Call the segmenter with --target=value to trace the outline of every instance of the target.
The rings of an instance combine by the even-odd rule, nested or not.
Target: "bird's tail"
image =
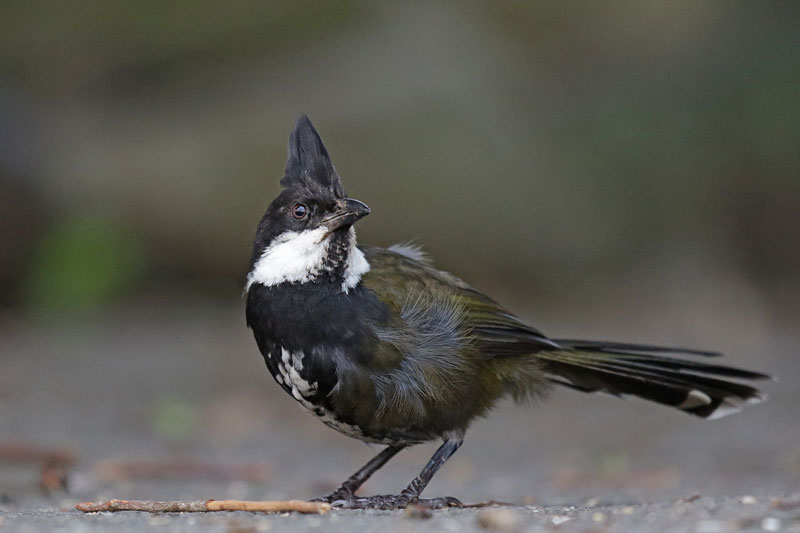
[[[614,395],[631,395],[676,408],[699,417],[713,419],[737,412],[746,404],[758,403],[767,397],[757,389],[730,379],[746,380],[769,379],[768,375],[726,366],[665,356],[665,354],[699,355],[708,357],[721,355],[717,353],[695,350],[591,341],[555,340],[564,350],[544,350],[536,354],[552,382],[585,392],[605,392]]]

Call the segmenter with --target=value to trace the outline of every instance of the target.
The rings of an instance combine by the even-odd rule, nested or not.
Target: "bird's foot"
[[[409,493],[404,492],[398,495],[379,495],[368,497],[352,497],[330,501],[332,507],[340,509],[365,509],[390,510],[405,509],[410,503],[431,509],[439,509],[453,507],[462,507],[463,505],[458,499],[451,497],[446,497],[426,499],[421,499]]]

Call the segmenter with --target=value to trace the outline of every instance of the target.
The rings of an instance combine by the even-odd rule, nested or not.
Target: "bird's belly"
[[[304,358],[302,352],[292,352],[279,346],[274,352],[270,351],[265,354],[268,369],[278,384],[304,408],[311,412],[329,427],[345,435],[370,443],[389,445],[408,445],[421,443],[435,437],[435,435],[422,435],[417,431],[409,431],[405,428],[392,428],[380,434],[375,434],[369,430],[343,420],[332,410],[325,405],[324,399],[326,391],[320,391],[318,383],[312,376],[308,375],[308,369],[304,368],[303,362]]]

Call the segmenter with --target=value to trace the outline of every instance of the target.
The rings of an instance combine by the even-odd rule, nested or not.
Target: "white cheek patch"
[[[299,232],[286,232],[276,237],[270,246],[266,248],[247,277],[246,292],[255,282],[270,287],[286,282],[293,283],[305,283],[311,281],[317,277],[323,269],[323,264],[327,254],[329,243],[325,236],[328,231],[326,227],[320,227],[316,229]]]

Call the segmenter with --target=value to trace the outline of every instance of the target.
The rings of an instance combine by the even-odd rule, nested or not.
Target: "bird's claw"
[[[331,503],[332,507],[340,509],[365,509],[388,510],[404,509],[412,501],[410,497],[402,495],[379,495],[368,497],[354,497],[347,499],[338,500]]]
[[[398,495],[379,495],[368,497],[354,497],[329,501],[333,508],[342,509],[360,509],[393,510],[404,509],[411,503],[430,509],[439,509],[453,507],[463,507],[463,505],[458,499],[451,497],[446,497],[426,499],[421,499],[415,496],[402,493]]]

